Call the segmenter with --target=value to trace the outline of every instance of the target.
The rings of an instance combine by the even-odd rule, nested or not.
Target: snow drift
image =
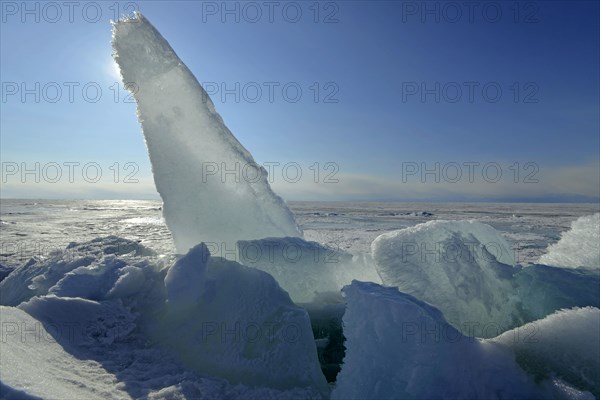
[[[102,367],[101,363],[90,360],[83,361],[65,351],[49,331],[44,328],[40,322],[25,312],[17,308],[0,306],[0,321],[2,325],[2,357],[0,357],[0,378],[5,386],[0,386],[2,398],[26,399],[37,398],[69,399],[73,398],[90,399],[124,399],[129,397],[125,391],[117,387],[118,378]]]
[[[34,257],[10,273],[0,284],[0,305],[16,306],[32,297],[52,293],[60,296],[83,297],[93,299],[114,298],[128,293],[132,294],[141,288],[150,285],[145,279],[154,275],[158,269],[163,267],[159,259],[150,264],[149,257],[156,256],[154,252],[137,242],[112,236],[104,238],[98,238],[85,243],[71,243],[64,251],[51,254],[48,258]]]
[[[114,59],[119,66],[123,80],[136,99],[139,118],[148,149],[156,187],[164,202],[164,215],[166,223],[173,235],[178,252],[184,254],[192,247],[201,242],[211,242],[228,249],[235,249],[236,241],[269,237],[302,236],[293,215],[283,200],[272,191],[267,179],[267,171],[256,163],[250,153],[242,146],[225,125],[206,92],[160,33],[138,12],[131,17],[117,21],[113,28]]]
[[[0,306],[0,322],[4,328],[2,335],[2,356],[0,360],[0,397],[7,400],[52,399],[147,399],[151,400],[176,399],[232,399],[264,400],[269,398],[278,399],[319,399],[320,395],[309,388],[293,388],[282,390],[238,384],[234,385],[221,378],[196,373],[183,366],[173,355],[156,347],[150,347],[144,338],[134,334],[113,336],[119,329],[101,328],[110,323],[96,318],[113,314],[95,313],[77,320],[84,311],[98,311],[104,307],[95,302],[81,299],[65,299],[48,297],[28,306],[28,312],[36,311],[44,313],[44,318],[38,320],[19,308]],[[61,307],[60,302],[81,303],[83,307],[69,307],[68,311],[78,310],[75,315],[68,317],[51,303]]]

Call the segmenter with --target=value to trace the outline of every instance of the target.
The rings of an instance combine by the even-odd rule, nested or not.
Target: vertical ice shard
[[[132,92],[137,102],[139,118],[147,144],[156,186],[163,200],[165,220],[173,235],[178,252],[183,253],[200,242],[212,242],[227,246],[228,251],[234,250],[238,239],[258,239],[267,237],[302,236],[293,215],[282,199],[273,192],[268,183],[266,170],[255,162],[252,156],[237,140],[224,123],[206,92],[160,33],[138,12],[131,17],[120,20],[113,26],[113,40],[114,58],[119,66],[123,80]]]

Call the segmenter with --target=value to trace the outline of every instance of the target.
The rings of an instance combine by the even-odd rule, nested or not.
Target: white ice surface
[[[497,231],[488,225],[473,221],[431,221],[426,223],[381,235],[372,244],[372,252],[378,273],[385,285],[398,287],[402,291],[434,305],[442,310],[446,318],[464,333],[473,334],[479,337],[486,336],[484,327],[489,324],[497,324],[505,330],[514,326],[513,315],[515,301],[511,282],[512,274],[518,270],[511,266],[514,261],[510,246]],[[469,329],[474,324],[478,324],[474,331]]]
[[[211,242],[234,250],[237,240],[256,239],[268,237],[302,236],[293,215],[283,200],[272,191],[268,182],[266,170],[255,162],[252,156],[238,141],[225,125],[206,92],[163,37],[141,14],[136,13],[133,17],[116,21],[113,30],[114,59],[118,63],[124,83],[133,82],[131,89],[137,102],[139,119],[146,140],[156,186],[164,202],[164,217],[174,239],[178,251],[181,255],[200,242]],[[238,171],[229,174],[224,171]]]
[[[541,264],[564,267],[586,267],[600,269],[600,212],[593,215],[580,217],[572,223],[570,230],[564,233],[558,242],[549,246],[547,253],[541,256],[539,260]]]
[[[428,302],[443,311],[445,318],[464,334],[487,338],[493,337],[505,331],[546,316],[562,308],[600,306],[600,277],[595,270],[587,268],[563,268],[540,265],[518,266],[514,267],[497,261],[496,257],[510,263],[510,246],[494,228],[475,221],[432,221],[426,223],[381,235],[372,243],[372,251],[378,271],[385,285],[398,287],[402,291]]]
[[[593,393],[596,397],[600,397],[600,308],[586,307],[558,311],[543,319],[532,322],[504,333],[493,340],[498,343],[502,343],[514,349],[521,365],[539,378],[543,378],[553,374],[564,380],[580,386]]]
[[[0,282],[5,278],[12,272],[14,268],[8,267],[1,264],[0,265]]]

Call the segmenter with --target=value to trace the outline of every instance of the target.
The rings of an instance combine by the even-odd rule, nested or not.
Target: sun
[[[110,77],[113,80],[120,82],[121,80],[120,70],[116,62],[111,58],[107,61],[107,62],[105,66],[105,71]]]

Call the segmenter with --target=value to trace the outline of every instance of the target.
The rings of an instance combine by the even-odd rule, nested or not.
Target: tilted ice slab
[[[564,233],[558,242],[548,247],[548,252],[540,257],[539,263],[547,265],[566,267],[586,267],[600,269],[600,212],[593,215],[580,217],[572,223],[570,230]]]
[[[553,373],[558,377],[593,393],[596,397],[600,399],[600,309],[595,307],[585,307],[558,311],[543,319],[532,322],[504,333],[492,340],[512,348],[515,352],[520,365],[539,379],[543,379]]]
[[[598,343],[598,325],[590,326],[598,320],[598,309],[567,311],[561,316],[541,321],[545,335],[539,349],[553,354],[539,357],[553,361],[546,372],[550,378],[552,373],[567,370],[573,374],[558,374],[562,380],[554,378],[538,383],[517,364],[513,351],[505,339],[531,340],[531,336],[519,339],[517,330],[508,332],[497,341],[482,340],[463,335],[448,323],[440,311],[434,307],[394,288],[387,288],[376,284],[355,281],[343,290],[348,305],[343,319],[346,355],[331,399],[454,399],[549,398],[593,399],[591,394],[571,386],[579,383],[576,377],[583,376],[598,364],[591,359],[598,353],[595,349],[584,361],[572,363],[573,367],[557,365],[561,359],[566,363],[580,355],[585,347],[594,348],[595,344],[569,344],[568,341],[591,340]],[[578,323],[573,329],[560,328],[561,320]],[[552,332],[569,334],[568,338],[554,338]],[[575,370],[582,365],[586,368],[581,375]],[[532,347],[533,354],[541,354],[537,347]],[[593,317],[592,322],[585,322],[585,316]],[[591,332],[580,332],[589,327]]]
[[[402,291],[434,305],[442,310],[447,320],[465,333],[481,337],[497,332],[498,327],[488,333],[485,328],[490,325],[499,326],[505,330],[517,325],[521,321],[515,321],[513,315],[515,299],[511,281],[513,273],[519,270],[512,267],[514,260],[509,244],[490,226],[474,221],[432,221],[416,226],[384,234],[375,239],[372,245],[372,253],[376,263],[377,270],[384,284],[388,286],[396,286]]]
[[[600,307],[600,277],[595,270],[587,268],[563,268],[540,265],[531,265],[523,268],[512,266],[510,247],[497,231],[487,225],[473,221],[432,221],[419,225],[379,236],[372,244],[372,254],[384,285],[397,287],[402,291],[428,302],[443,311],[445,318],[464,334],[488,338],[531,321],[543,318],[560,309],[589,306]]]
[[[234,250],[237,240],[258,239],[268,237],[302,236],[293,215],[283,200],[274,193],[268,183],[266,169],[257,165],[250,153],[243,147],[225,125],[209,97],[194,76],[156,29],[138,12],[133,17],[120,20],[114,24],[113,33],[114,58],[119,66],[123,80],[129,87],[137,102],[139,118],[147,144],[156,186],[163,200],[165,221],[173,235],[177,251],[183,255],[192,247],[201,242],[212,242]]]
[[[218,257],[211,257],[207,247],[200,243],[168,270],[165,280],[167,303],[163,321],[158,325],[164,328],[154,332],[152,336],[166,347],[174,350],[191,367],[198,371],[216,374],[233,382],[281,389],[299,387],[313,388],[327,394],[327,385],[319,364],[309,317],[305,310],[293,304],[289,296],[268,273]]]

